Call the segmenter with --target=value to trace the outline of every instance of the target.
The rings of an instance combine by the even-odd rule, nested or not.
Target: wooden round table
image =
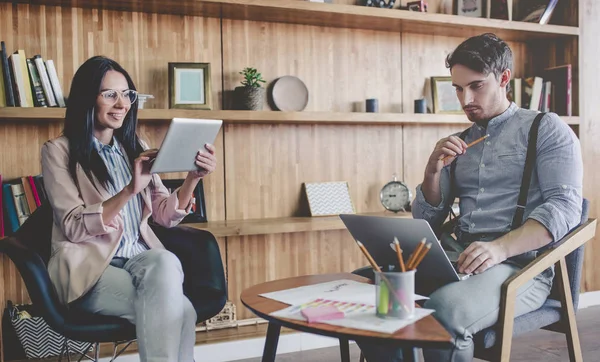
[[[310,275],[272,281],[253,286],[243,291],[241,295],[241,302],[255,314],[269,322],[262,361],[274,362],[281,326],[304,332],[337,338],[340,340],[341,361],[349,362],[349,352],[348,341],[352,340],[380,344],[393,345],[403,349],[404,361],[417,361],[415,348],[443,348],[451,346],[451,335],[430,315],[414,323],[399,330],[393,334],[388,334],[342,327],[319,323],[308,324],[307,322],[276,317],[269,314],[284,308],[289,305],[260,296],[259,294],[299,287],[342,279],[349,279],[367,283],[371,283],[368,279],[349,273],[340,273],[337,274]]]

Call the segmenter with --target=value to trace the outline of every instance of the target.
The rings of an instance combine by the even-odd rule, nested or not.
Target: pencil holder
[[[415,279],[415,270],[404,272],[375,272],[376,298],[376,316],[383,318],[409,319],[414,315],[415,301],[414,293]]]

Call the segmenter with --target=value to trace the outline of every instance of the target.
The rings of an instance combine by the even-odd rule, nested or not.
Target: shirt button
[[[485,164],[483,162],[481,165],[481,168],[485,168]]]
[[[488,145],[491,145],[491,143],[492,142],[488,141],[487,140],[486,145],[490,146]]]
[[[483,193],[485,189],[484,188],[480,188],[480,192]]]

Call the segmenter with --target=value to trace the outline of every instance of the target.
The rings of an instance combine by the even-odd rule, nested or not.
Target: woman
[[[137,93],[129,75],[117,62],[104,57],[92,57],[77,70],[73,79],[66,114],[63,136],[45,143],[42,149],[42,170],[46,189],[54,215],[51,257],[48,266],[49,274],[62,302],[89,312],[122,317],[135,324],[141,361],[193,361],[196,312],[182,290],[183,275],[180,263],[176,256],[164,248],[148,224],[149,217],[162,226],[171,227],[177,225],[190,210],[192,193],[199,180],[215,170],[216,165],[215,148],[208,144],[196,156],[197,171],[190,172],[179,189],[170,194],[157,175],[149,172],[151,160],[157,152],[148,151],[136,134],[137,118]]]

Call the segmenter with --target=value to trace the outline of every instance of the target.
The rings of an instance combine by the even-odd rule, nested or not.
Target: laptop
[[[433,280],[443,283],[447,283],[466,279],[470,275],[458,273],[456,263],[459,254],[445,251],[427,221],[420,219],[370,216],[350,214],[341,214],[340,217],[353,238],[362,242],[377,264],[384,268],[392,265],[397,266],[398,262],[393,241],[395,236],[399,240],[405,262],[424,237],[428,243],[432,243],[432,247],[417,268],[416,278],[420,280]]]
[[[198,169],[195,163],[196,155],[199,149],[204,149],[204,145],[208,143],[213,144],[218,134],[222,124],[222,120],[203,119],[173,118],[171,122],[161,146],[156,157],[152,162],[151,171],[153,173],[178,172],[193,171]]]

